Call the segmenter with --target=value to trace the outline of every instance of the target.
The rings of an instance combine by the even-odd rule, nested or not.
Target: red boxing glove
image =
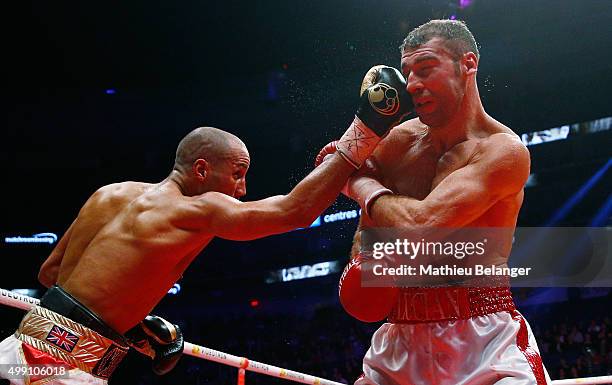
[[[375,322],[380,321],[387,317],[396,303],[399,293],[399,288],[395,287],[362,287],[361,276],[362,264],[372,259],[361,254],[357,254],[349,263],[345,268],[341,276],[339,284],[339,295],[341,303],[346,312],[358,320],[366,322]]]
[[[336,152],[337,150],[337,145],[338,141],[337,140],[331,142],[324,146],[318,154],[315,159],[315,167],[317,167],[322,164],[326,157],[327,156],[332,154]]]

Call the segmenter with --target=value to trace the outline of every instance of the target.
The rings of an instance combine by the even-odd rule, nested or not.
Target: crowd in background
[[[541,353],[552,379],[562,379],[605,375],[612,374],[612,323],[610,317],[595,319],[586,319],[570,322],[561,322],[548,325],[539,325],[534,332],[540,348]]]
[[[308,315],[264,316],[256,312],[242,317],[213,318],[196,322],[192,319],[179,320],[189,341],[232,354],[348,384],[352,384],[361,373],[362,359],[370,344],[370,338],[381,323],[363,323],[349,317],[341,307],[325,306]],[[609,315],[610,296],[601,298],[577,300],[551,305],[528,307],[521,310],[531,323],[546,367],[552,379],[561,379],[612,374],[612,319]],[[166,377],[156,377],[148,373],[148,361],[132,353],[117,374],[115,384],[124,383],[121,379],[131,375],[131,383],[175,383],[179,381],[186,384],[231,384],[237,381],[237,369],[189,357],[183,357],[175,371]],[[247,372],[246,384],[287,384],[284,380]]]
[[[348,316],[340,306],[321,306],[313,312],[303,314],[267,315],[254,309],[239,316],[173,319],[182,329],[187,341],[214,349],[273,365],[306,373],[351,385],[361,373],[362,359],[370,344],[370,338],[381,323],[362,323]],[[612,374],[612,318],[609,313],[611,300],[609,296],[591,299],[576,299],[556,304],[519,308],[530,322],[535,335],[546,367],[552,379],[561,379]],[[182,357],[174,371],[164,376],[156,376],[151,372],[149,359],[131,351],[111,380],[109,384],[193,384],[224,385],[236,383],[238,369],[188,356]],[[10,308],[1,322],[3,338],[13,332],[23,312]],[[247,372],[245,384],[288,384],[283,380]]]

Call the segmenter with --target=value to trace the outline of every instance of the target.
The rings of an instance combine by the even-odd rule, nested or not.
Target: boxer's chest
[[[432,189],[434,188],[449,175],[455,171],[467,166],[475,153],[479,144],[479,140],[471,139],[458,144],[442,155],[437,162],[436,173],[432,181]]]
[[[432,182],[435,176],[439,155],[434,152],[429,146],[395,143],[391,146],[387,146],[378,154],[376,154],[376,160],[383,178],[383,183],[394,192],[398,194],[407,195],[419,199],[424,199],[431,190]]]
[[[403,143],[399,141],[383,148],[375,156],[378,165],[385,185],[396,193],[413,197],[419,199],[423,199],[443,180],[454,171],[466,166],[476,147],[476,141],[468,140],[457,145],[445,153],[436,150],[426,143]]]

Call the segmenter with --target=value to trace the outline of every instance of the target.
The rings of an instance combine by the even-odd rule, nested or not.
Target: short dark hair
[[[474,52],[478,58],[480,57],[477,44],[473,35],[467,27],[464,21],[457,20],[432,20],[412,30],[407,36],[400,47],[402,53],[408,49],[413,49],[428,42],[430,40],[436,37],[443,38],[446,42],[446,46],[455,59],[468,52]]]

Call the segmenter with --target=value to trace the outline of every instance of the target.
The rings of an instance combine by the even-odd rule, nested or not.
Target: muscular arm
[[[424,226],[430,228],[439,227],[462,227],[477,219],[499,200],[522,190],[529,174],[530,160],[528,150],[517,140],[510,140],[505,135],[492,138],[477,151],[467,165],[453,172],[440,182],[425,199],[420,200],[405,196],[387,195],[378,198],[371,206],[371,216],[378,227],[401,227]]]
[[[292,230],[296,228],[309,226],[322,211],[333,203],[349,176],[355,169],[335,153],[332,158],[315,169],[286,195],[272,197],[252,202],[242,202],[221,193],[209,192],[197,198],[196,209],[190,216],[188,226],[199,229],[210,235],[232,240],[250,240]]]
[[[48,257],[42,264],[38,275],[38,279],[41,284],[48,288],[55,284],[57,280],[60,266],[68,243],[71,236],[74,223],[73,222]]]

